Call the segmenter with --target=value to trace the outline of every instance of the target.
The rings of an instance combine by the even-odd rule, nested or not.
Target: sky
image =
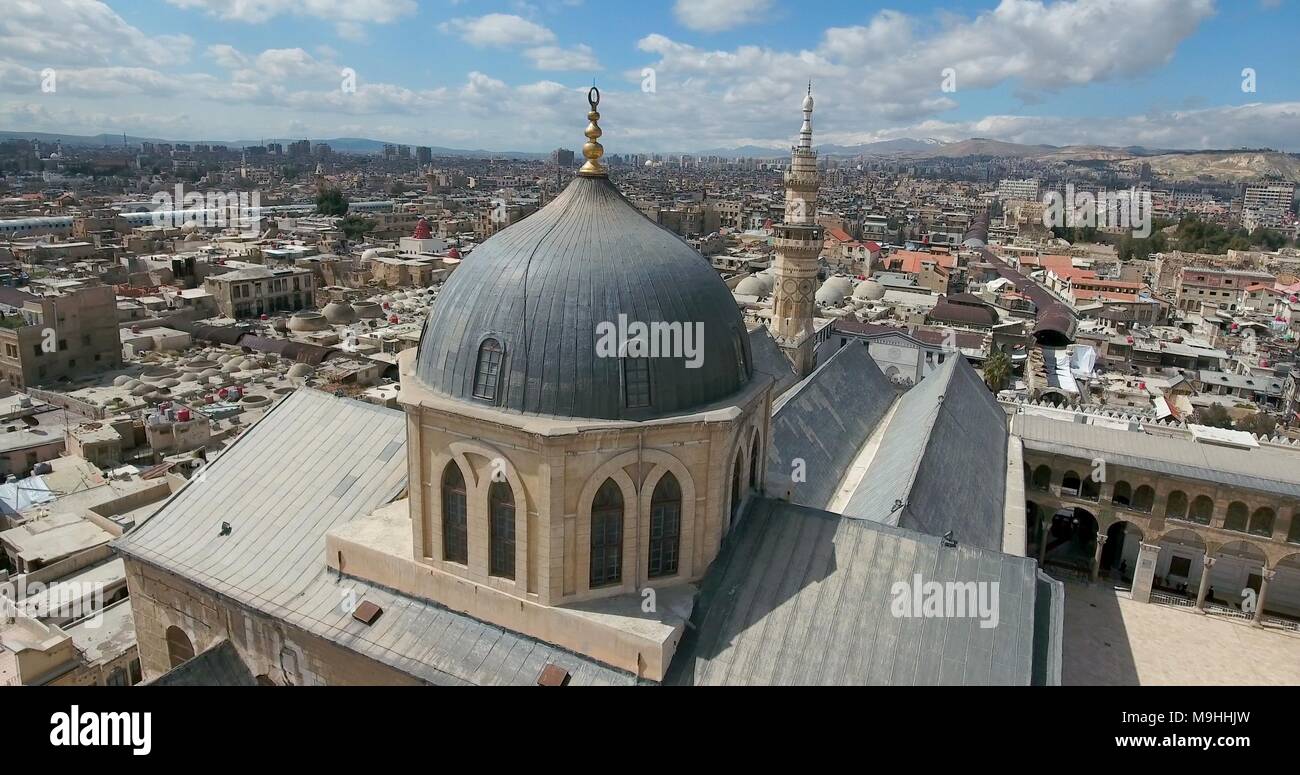
[[[800,103],[811,79],[817,103],[816,142],[850,145],[904,137],[950,141],[982,136],[1011,142],[1199,149],[1255,147],[1300,151],[1300,0],[513,0],[0,0],[0,130],[78,134],[119,133],[179,140],[254,140],[265,137],[354,138],[468,149],[531,151],[582,147],[588,87],[599,85],[607,152],[694,152],[750,146],[788,148],[801,126]]]

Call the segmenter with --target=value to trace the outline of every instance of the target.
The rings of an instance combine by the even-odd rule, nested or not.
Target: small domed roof
[[[361,301],[352,305],[358,319],[371,319],[380,318],[384,316],[383,310],[379,303],[368,301]]]
[[[329,324],[325,317],[319,313],[309,312],[300,312],[293,315],[290,319],[288,325],[289,330],[297,332],[311,332],[324,330],[328,328]]]
[[[831,305],[840,303],[852,293],[853,289],[852,281],[847,277],[835,276],[828,279],[817,292],[815,298],[818,304]]]
[[[754,275],[749,275],[740,281],[737,285],[734,292],[737,295],[760,297],[768,295],[768,287],[764,282]]]
[[[357,319],[357,314],[351,305],[335,302],[327,304],[323,309],[322,313],[326,319],[333,324],[349,324],[353,322]]]
[[[882,299],[886,291],[885,287],[878,281],[872,279],[868,279],[859,283],[855,288],[853,294],[854,298],[873,301]]]

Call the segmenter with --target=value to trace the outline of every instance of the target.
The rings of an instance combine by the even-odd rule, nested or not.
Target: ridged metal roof
[[[1035,561],[965,544],[948,548],[940,538],[767,499],[758,499],[708,571],[688,628],[664,683],[673,685],[1021,685],[1059,682],[1061,597],[1058,582],[1038,578]],[[919,618],[900,616],[895,608],[896,584],[912,582],[918,574],[928,583],[990,582],[990,595],[996,595],[997,625],[985,629],[974,616]]]
[[[901,397],[869,468],[843,510],[844,515],[916,530],[939,537],[951,530],[959,543],[996,551],[1001,549],[1005,507],[1006,455],[1009,434],[1005,414],[973,368],[962,358],[951,358]]]
[[[501,342],[505,351],[496,406],[509,411],[565,417],[642,420],[691,412],[737,393],[750,378],[739,366],[742,351],[749,365],[749,337],[733,297],[709,262],[680,238],[646,218],[605,178],[578,177],[547,207],[484,242],[451,276],[432,310],[421,339],[415,375],[435,392],[469,402],[482,402],[474,397],[475,372],[481,345],[491,337]],[[597,355],[598,324],[619,322],[621,314],[630,322],[703,323],[700,368],[688,368],[685,358],[650,358],[651,406],[635,409],[625,406],[620,359]]]
[[[118,553],[177,574],[245,608],[293,626],[433,685],[534,684],[545,664],[556,664],[571,673],[571,685],[636,683],[634,676],[552,646],[487,624],[435,604],[331,571],[324,562],[325,535],[333,528],[363,516],[392,501],[407,486],[406,420],[403,412],[302,388],[279,404],[211,464],[164,503],[152,518],[114,543]],[[358,622],[341,602],[350,599],[373,602],[385,611],[372,628]],[[223,521],[232,524],[229,536],[220,534]]]

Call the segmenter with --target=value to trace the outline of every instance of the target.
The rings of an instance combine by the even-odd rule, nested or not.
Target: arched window
[[[1186,519],[1188,512],[1188,497],[1183,491],[1175,490],[1168,495],[1166,509],[1166,518],[1179,519]]]
[[[494,482],[489,489],[490,575],[513,580],[515,576],[515,505],[512,491],[508,483]]]
[[[1112,500],[1115,504],[1123,506],[1128,506],[1132,505],[1132,487],[1127,481],[1120,481],[1115,484]]]
[[[1100,484],[1092,474],[1090,474],[1082,478],[1080,496],[1081,498],[1093,501],[1098,501],[1100,497]]]
[[[622,556],[624,505],[621,489],[612,479],[607,479],[597,492],[592,504],[591,519],[589,587],[593,589],[622,583]]]
[[[1081,489],[1081,480],[1077,472],[1073,471],[1069,471],[1064,475],[1061,487],[1062,494],[1068,496],[1076,496],[1080,495]]]
[[[648,574],[650,578],[673,576],[677,573],[680,541],[682,496],[678,481],[672,473],[666,473],[657,484],[652,495]]]
[[[1300,543],[1300,510],[1293,510],[1287,541],[1294,543]]]
[[[1191,521],[1201,524],[1206,525],[1210,524],[1213,518],[1214,504],[1212,499],[1204,495],[1200,495],[1193,500],[1189,517]]]
[[[1143,485],[1138,487],[1133,496],[1133,509],[1142,512],[1151,512],[1154,506],[1155,492],[1153,488],[1148,485]]]
[[[1238,501],[1230,504],[1227,513],[1223,529],[1244,532],[1247,530],[1248,524],[1249,508],[1243,503]]]
[[[498,397],[500,376],[503,357],[503,350],[500,343],[495,339],[487,339],[480,345],[476,369],[473,394],[475,398],[495,403]]]
[[[170,668],[174,668],[194,657],[195,653],[193,645],[186,633],[178,627],[172,626],[166,630],[165,635]]]
[[[750,489],[757,491],[759,488],[759,472],[760,456],[759,439],[756,434],[752,444],[750,459],[751,460],[750,473]]]
[[[468,566],[467,526],[467,498],[465,480],[458,464],[452,460],[445,469],[442,484],[442,507],[443,511],[442,526],[443,560]]]
[[[651,407],[651,393],[649,359],[641,357],[624,357],[622,360],[623,366],[625,406],[630,409]]]
[[[1050,489],[1052,473],[1051,468],[1046,465],[1040,465],[1033,471],[1031,486],[1037,490],[1046,491]]]
[[[1272,535],[1275,518],[1275,513],[1273,509],[1266,507],[1261,507],[1251,515],[1249,525],[1249,532],[1253,534],[1268,537]]]

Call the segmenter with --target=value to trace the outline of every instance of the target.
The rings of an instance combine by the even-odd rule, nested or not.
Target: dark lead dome
[[[604,176],[579,176],[549,206],[484,242],[453,272],[434,305],[421,336],[415,376],[435,392],[461,400],[529,414],[602,419],[642,420],[690,412],[735,394],[750,378],[749,339],[733,296],[706,259],[677,236],[643,216]],[[623,314],[629,323],[680,323],[683,334],[691,324],[702,324],[699,368],[689,368],[683,349],[650,354],[671,357],[625,358],[597,355],[602,322],[617,327]]]

